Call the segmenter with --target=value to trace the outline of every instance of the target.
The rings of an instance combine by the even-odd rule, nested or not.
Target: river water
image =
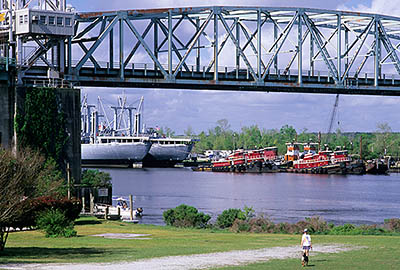
[[[336,175],[313,175],[284,173],[266,174],[247,174],[229,173],[195,172],[188,168],[113,169],[101,169],[110,173],[113,179],[113,196],[127,196],[131,194],[135,197],[134,207],[144,207],[144,215],[140,223],[148,224],[163,225],[162,212],[182,204],[191,205],[206,213],[211,215],[213,221],[224,209],[251,207],[259,214],[270,217],[274,222],[287,222],[294,223],[307,217],[320,216],[330,223],[341,224],[348,223],[361,224],[383,223],[385,218],[400,218],[400,174],[393,174],[386,176],[365,175],[361,176],[353,175],[342,176]]]

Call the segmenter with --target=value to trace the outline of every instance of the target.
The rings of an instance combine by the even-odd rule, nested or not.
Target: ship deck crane
[[[335,101],[331,115],[330,120],[329,126],[328,128],[326,142],[329,143],[331,136],[333,124],[336,117],[337,112],[338,108],[339,98],[339,94],[337,94],[335,100]]]

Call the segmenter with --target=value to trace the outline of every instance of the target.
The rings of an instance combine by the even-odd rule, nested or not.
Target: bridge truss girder
[[[111,12],[77,13],[75,35],[66,41],[66,79],[81,85],[99,84],[103,83],[116,86],[140,84],[145,87],[170,87],[181,88],[191,85],[193,81],[199,81],[202,88],[214,88],[249,89],[271,91],[271,85],[278,85],[277,89],[302,88],[305,89],[332,89],[324,92],[372,93],[379,94],[379,90],[400,91],[400,63],[399,58],[400,36],[400,18],[382,15],[300,8],[228,7],[203,7],[199,8],[180,8],[149,10],[131,10]],[[115,53],[118,61],[114,61]],[[27,79],[31,79],[27,73]]]

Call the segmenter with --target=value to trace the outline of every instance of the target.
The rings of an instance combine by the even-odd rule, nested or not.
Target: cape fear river
[[[270,217],[274,222],[287,222],[294,223],[307,217],[316,216],[322,216],[326,221],[338,224],[350,223],[360,224],[383,223],[385,218],[400,218],[400,174],[393,173],[388,176],[365,175],[361,176],[353,175],[342,176],[336,175],[315,175],[280,173],[262,174],[215,173],[211,172],[195,172],[188,168],[116,169],[100,169],[111,174],[113,181],[113,196],[127,196],[131,194],[135,197],[134,207],[143,207],[144,213],[141,223],[147,224],[164,225],[162,214],[165,210],[184,204],[191,205],[206,213],[211,215],[213,221],[224,209],[251,207],[259,214]]]

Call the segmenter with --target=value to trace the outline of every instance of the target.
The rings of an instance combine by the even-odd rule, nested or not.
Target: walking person
[[[310,249],[312,249],[312,246],[311,237],[308,233],[308,229],[304,229],[301,241],[302,253],[302,266],[304,266],[308,265],[309,253]]]

